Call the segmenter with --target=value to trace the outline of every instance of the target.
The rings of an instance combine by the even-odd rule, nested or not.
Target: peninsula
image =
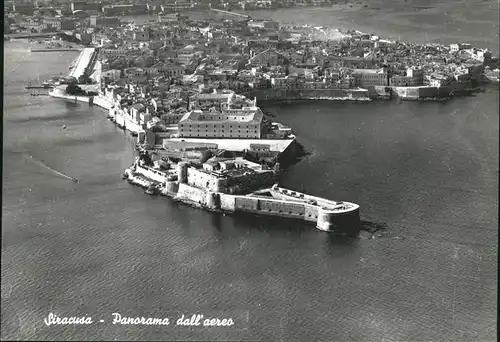
[[[69,75],[52,81],[51,96],[98,105],[108,110],[108,118],[137,137],[137,145],[140,155],[124,173],[123,178],[146,189],[147,194],[160,194],[213,211],[226,212],[240,211],[313,221],[320,230],[357,234],[360,228],[359,206],[351,202],[333,201],[282,188],[276,184],[280,170],[304,153],[291,128],[276,122],[256,105],[258,100],[322,99],[353,101],[370,101],[377,99],[441,100],[478,90],[480,85],[488,81],[498,82],[498,61],[489,50],[475,48],[467,44],[453,44],[446,46],[435,44],[411,44],[387,39],[357,31],[343,31],[321,27],[281,25],[271,20],[257,20],[244,15],[213,8],[216,17],[202,21],[192,21],[187,15],[162,13],[155,20],[143,25],[123,23],[117,18],[93,15],[80,22],[80,33],[73,33],[74,40],[87,45],[70,67]]]

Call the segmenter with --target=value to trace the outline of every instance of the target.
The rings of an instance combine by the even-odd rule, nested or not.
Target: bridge
[[[84,48],[82,52],[80,54],[76,62],[75,66],[70,72],[69,76],[75,77],[77,79],[83,75],[87,69],[88,68],[94,68],[91,64],[92,60],[95,64],[95,48]]]
[[[210,8],[210,11],[214,13],[215,14],[220,14],[218,15],[226,16],[239,19],[242,20],[248,20],[253,19],[248,15],[246,15],[234,12],[218,9]]]

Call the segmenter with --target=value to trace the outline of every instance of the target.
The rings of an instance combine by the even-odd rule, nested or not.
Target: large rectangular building
[[[357,69],[353,71],[353,76],[355,80],[355,85],[363,87],[368,86],[388,86],[388,75],[386,70],[382,69]]]
[[[184,138],[206,138],[261,139],[264,126],[263,121],[263,114],[259,107],[244,107],[241,109],[228,109],[221,112],[205,112],[197,110],[186,113],[183,118],[179,121],[178,127],[179,137]]]

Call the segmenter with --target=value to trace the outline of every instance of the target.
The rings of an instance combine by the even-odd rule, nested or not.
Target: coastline
[[[138,134],[139,132],[143,131],[142,127],[141,127],[131,120],[118,110],[113,110],[114,105],[103,96],[102,95],[92,96],[79,96],[64,94],[61,89],[55,89],[50,91],[48,95],[52,97],[67,100],[74,102],[80,102],[87,103],[90,105],[95,105],[104,109],[108,111],[107,116],[111,118],[118,126],[127,130],[134,134]]]

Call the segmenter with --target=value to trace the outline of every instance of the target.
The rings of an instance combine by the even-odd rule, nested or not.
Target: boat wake
[[[37,164],[42,167],[47,169],[58,175],[62,177],[70,180],[74,182],[74,183],[78,183],[78,179],[74,177],[69,176],[59,171],[58,171],[51,167],[47,165],[42,161],[38,160],[34,158],[30,155],[25,155],[26,158]]]

